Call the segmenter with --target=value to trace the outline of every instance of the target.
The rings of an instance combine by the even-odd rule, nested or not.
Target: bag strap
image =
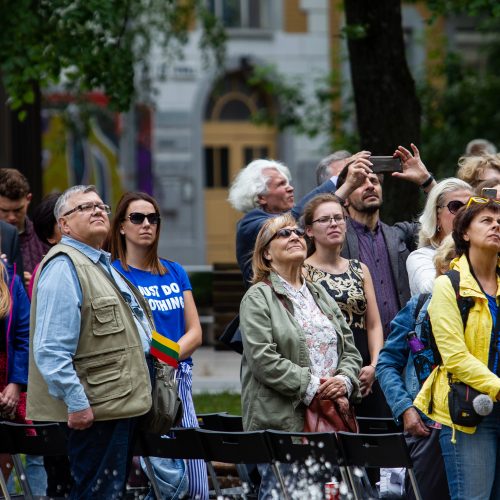
[[[420,293],[418,297],[416,307],[414,313],[414,322],[416,325],[419,314],[422,309],[424,305],[431,295],[430,293]]]
[[[270,280],[266,279],[263,280],[263,284],[264,283],[269,286],[274,294],[282,304],[285,309],[291,314],[293,315],[293,313],[285,299],[283,295],[277,293],[274,289]]]

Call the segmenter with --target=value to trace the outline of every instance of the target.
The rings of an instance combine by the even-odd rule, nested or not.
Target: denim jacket
[[[376,375],[390,408],[397,423],[401,423],[401,417],[405,410],[413,406],[413,402],[420,389],[413,361],[413,356],[408,346],[407,335],[410,331],[415,331],[419,339],[421,334],[421,327],[430,300],[430,296],[424,303],[418,314],[417,321],[415,321],[415,312],[419,296],[419,294],[410,299],[406,305],[396,316],[391,323],[391,331],[379,356],[376,369]],[[427,424],[434,423],[429,418],[419,411],[422,420]]]

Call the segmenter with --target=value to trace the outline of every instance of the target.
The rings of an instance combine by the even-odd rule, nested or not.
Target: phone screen
[[[402,172],[401,162],[399,158],[395,158],[391,156],[372,156],[368,159],[373,163],[372,169],[374,173],[395,172]]]

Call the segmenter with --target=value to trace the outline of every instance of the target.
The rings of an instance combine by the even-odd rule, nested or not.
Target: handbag
[[[168,365],[155,360],[153,365],[155,380],[152,396],[152,406],[148,413],[143,417],[141,426],[143,430],[153,433],[158,433],[162,434],[166,433],[173,427],[178,425],[182,419],[183,411],[183,405],[178,393],[178,381],[176,376],[177,370]]]
[[[321,399],[317,396],[314,396],[313,400],[306,410],[305,415],[305,419],[304,432],[342,432],[359,433],[359,427],[355,415],[354,409],[350,403],[348,411],[342,411],[335,400],[327,399]]]
[[[238,313],[225,328],[223,332],[219,337],[218,340],[237,353],[242,354],[243,352],[243,346],[242,342],[241,331],[239,327],[239,315]]]
[[[481,422],[483,417],[476,412],[473,406],[473,400],[482,393],[462,382],[451,383],[451,381],[449,382],[450,390],[448,397],[448,403],[451,420],[454,424],[467,427],[475,427]]]

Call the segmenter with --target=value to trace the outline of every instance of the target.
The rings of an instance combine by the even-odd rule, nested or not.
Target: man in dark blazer
[[[406,267],[406,260],[410,252],[417,248],[419,224],[412,222],[401,222],[391,226],[380,221],[379,211],[383,201],[382,185],[383,175],[370,173],[363,185],[354,190],[345,201],[345,207],[348,213],[346,240],[341,254],[346,258],[356,259],[366,264],[372,277],[385,336],[390,332],[390,322],[410,298],[409,282]],[[435,180],[420,161],[421,166],[410,175],[400,176],[420,186],[427,193],[435,184]],[[337,187],[342,186],[344,175],[343,171],[339,176]]]
[[[6,260],[10,264],[16,264],[16,272],[23,280],[23,271],[22,256],[19,249],[18,231],[15,227],[5,222],[0,220],[0,224],[1,254],[5,255]]]

